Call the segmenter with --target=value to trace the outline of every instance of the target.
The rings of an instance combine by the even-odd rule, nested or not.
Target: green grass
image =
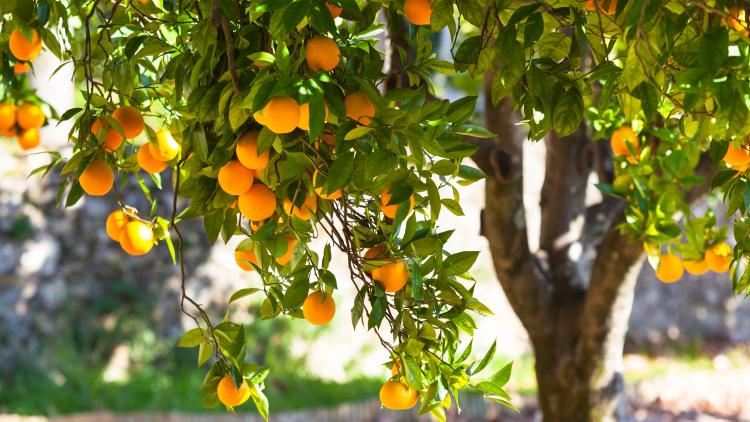
[[[82,369],[73,374],[67,373],[48,374],[32,368],[21,368],[3,382],[0,392],[0,413],[28,415],[54,415],[106,410],[118,413],[179,410],[185,412],[208,412],[212,410],[202,408],[198,391],[202,383],[203,371],[187,365],[181,370],[144,370],[132,374],[127,382],[104,382],[99,373]],[[346,402],[362,400],[376,397],[381,381],[367,378],[355,379],[343,384],[308,377],[280,376],[270,375],[266,384],[271,408],[275,411],[292,410],[305,408],[334,406]]]

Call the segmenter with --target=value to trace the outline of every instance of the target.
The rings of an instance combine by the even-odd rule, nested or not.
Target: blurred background
[[[35,420],[106,421],[111,420],[200,420],[211,421],[258,420],[250,402],[239,409],[238,416],[202,409],[198,390],[206,370],[196,368],[196,350],[175,348],[178,337],[193,325],[179,311],[179,279],[165,246],[143,257],[129,257],[105,235],[104,222],[116,203],[110,198],[87,198],[71,209],[56,208],[57,177],[26,177],[33,169],[50,161],[46,153],[23,154],[11,139],[0,139],[0,421]],[[682,281],[668,286],[657,281],[648,263],[640,274],[626,347],[625,371],[631,418],[641,421],[729,421],[750,420],[750,303],[732,295],[727,274],[685,275]],[[348,312],[355,291],[348,285],[343,256],[333,260],[341,290],[336,302],[341,304],[333,323],[321,329],[290,319],[260,321],[258,301],[248,298],[231,305],[232,320],[246,324],[249,359],[272,367],[267,385],[273,420],[298,421],[417,420],[413,414],[381,410],[377,398],[379,387],[389,376],[386,354],[364,327],[352,328]],[[479,235],[479,215],[485,199],[481,181],[461,192],[465,217],[443,216],[443,228],[461,228],[448,248],[483,251],[473,270],[479,295],[495,314],[480,320],[474,352],[480,358],[495,339],[499,342],[496,369],[514,360],[510,389],[520,413],[508,411],[472,395],[464,394],[461,415],[450,415],[450,420],[536,421],[534,367],[525,332],[511,310],[496,279],[485,239]],[[239,288],[259,285],[259,279],[238,269],[233,258],[234,244],[208,245],[200,221],[184,222],[190,294],[219,316],[229,295]],[[59,64],[47,55],[35,61],[35,84],[41,97],[61,112],[79,102],[74,93],[69,65],[52,74]],[[525,204],[529,210],[532,250],[539,231],[534,219],[544,172],[544,144],[526,144]],[[44,127],[41,150],[69,151],[67,125]],[[446,97],[476,89],[476,80],[450,79],[443,84]],[[145,205],[140,191],[126,188],[127,203]],[[698,207],[710,207],[723,216],[717,201],[709,199]],[[164,205],[171,192],[160,193]]]

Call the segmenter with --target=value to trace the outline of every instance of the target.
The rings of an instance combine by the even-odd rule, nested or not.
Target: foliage
[[[56,157],[38,172],[56,170],[66,177],[59,191],[60,203],[71,207],[87,192],[97,194],[108,175],[101,160],[116,171],[120,183],[135,177],[153,206],[141,216],[116,196],[127,221],[139,223],[119,238],[128,253],[147,253],[154,235],[182,262],[180,220],[202,217],[210,241],[241,236],[239,263],[260,273],[264,285],[235,292],[229,303],[251,294],[266,295],[260,310],[262,318],[306,316],[301,306],[310,292],[323,291],[334,301],[339,283],[328,268],[334,248],[346,255],[357,295],[351,307],[352,323],[374,331],[400,369],[394,376],[420,391],[420,413],[430,412],[441,420],[453,402],[460,408],[457,392],[493,358],[495,347],[480,361],[470,362],[471,344],[462,335],[474,336],[474,315],[491,312],[474,296],[469,272],[478,253],[443,249],[454,231],[440,231],[435,222],[443,210],[462,215],[456,184],[469,184],[484,177],[480,171],[461,162],[477,150],[465,137],[493,137],[483,128],[467,123],[475,110],[476,96],[450,101],[435,98],[432,83],[434,73],[485,75],[492,78],[492,102],[511,100],[535,140],[553,132],[561,138],[584,129],[587,120],[599,138],[631,125],[639,133],[612,140],[617,178],[598,187],[604,192],[628,200],[623,229],[652,251],[679,251],[687,260],[699,260],[724,238],[712,215],[692,216],[689,206],[690,189],[708,182],[695,173],[706,151],[718,165],[731,143],[740,148],[750,131],[747,24],[744,10],[728,0],[710,3],[674,0],[517,2],[508,0],[431,0],[430,25],[409,27],[408,45],[394,45],[392,53],[377,50],[385,28],[392,32],[401,25],[404,1],[304,0],[281,2],[268,0],[192,2],[176,1],[4,1],[3,41],[16,27],[28,38],[36,28],[50,51],[74,64],[86,106],[65,111],[59,120],[72,120],[73,156]],[[218,380],[230,373],[238,386],[244,377],[254,385],[254,402],[263,416],[268,416],[268,402],[262,391],[268,368],[246,362],[245,329],[226,318],[216,324],[183,290],[182,302],[198,326],[184,334],[180,347],[197,347],[199,366],[214,358],[202,388],[205,406],[219,405],[215,392]],[[730,213],[740,212],[735,231],[733,282],[739,292],[750,286],[750,274],[739,265],[747,247],[747,167],[735,166],[718,174],[712,185],[724,191]],[[504,386],[510,375],[509,365],[473,387],[488,397],[510,406]],[[153,186],[162,187],[161,170],[169,164],[175,202],[166,207],[154,200],[140,170],[147,169]],[[254,155],[268,154],[268,164],[235,166],[220,176],[236,152],[242,163],[243,135],[252,138]],[[445,29],[452,40],[450,61],[437,59],[429,35]],[[149,162],[141,155],[164,150],[165,132],[177,140],[180,154]],[[372,282],[377,270],[394,274],[408,267],[406,288],[399,283]],[[3,75],[7,97],[20,83],[5,61]],[[312,251],[308,241],[324,234],[328,242],[322,251]],[[111,146],[102,136],[137,139]],[[123,106],[135,106],[137,117],[122,118]],[[139,111],[147,113],[145,136],[140,134]],[[363,250],[377,247],[378,252],[363,260]],[[319,35],[330,39],[314,45],[309,41]],[[330,6],[344,9],[337,20]],[[92,186],[89,167],[98,169]],[[396,66],[384,73],[386,61]],[[154,232],[142,234],[143,223]]]

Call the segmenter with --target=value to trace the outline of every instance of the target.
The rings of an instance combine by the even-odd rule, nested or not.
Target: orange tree
[[[490,361],[495,346],[478,362],[467,363],[472,345],[459,347],[461,333],[473,335],[473,313],[488,313],[465,282],[477,252],[450,253],[442,248],[452,232],[439,232],[434,224],[442,209],[461,214],[454,183],[467,184],[487,176],[483,234],[488,238],[498,277],[534,346],[541,407],[547,421],[624,418],[621,356],[635,279],[646,251],[653,259],[658,279],[672,283],[686,272],[729,271],[735,292],[747,292],[750,282],[744,263],[750,229],[747,221],[750,114],[748,108],[748,15],[741,1],[636,0],[628,1],[395,0],[391,1],[320,0],[104,1],[4,1],[2,38],[9,41],[2,77],[7,98],[16,103],[31,95],[14,67],[29,64],[41,41],[55,54],[74,63],[85,105],[62,113],[60,120],[74,119],[72,157],[57,156],[39,172],[58,171],[66,177],[60,189],[61,202],[70,206],[83,196],[113,194],[118,203],[106,224],[107,233],[129,254],[140,255],[163,242],[183,268],[179,221],[201,216],[209,239],[243,237],[234,255],[240,268],[260,273],[264,285],[238,290],[227,302],[262,292],[261,316],[268,319],[282,314],[325,325],[335,315],[337,281],[328,268],[334,247],[345,254],[357,295],[351,307],[352,323],[373,330],[392,357],[392,376],[379,395],[385,407],[404,410],[421,401],[420,410],[443,418],[460,389],[469,385],[505,405],[509,366],[474,386],[470,379]],[[267,369],[243,361],[244,330],[226,318],[217,324],[182,290],[183,309],[198,325],[183,336],[179,346],[198,347],[199,365],[214,358],[203,389],[205,405],[237,406],[252,397],[262,415],[269,413],[261,388]],[[525,137],[547,141],[538,254],[529,250],[522,192],[522,144]],[[436,73],[465,73],[484,81],[486,129],[467,123],[474,112],[476,96],[451,102],[437,98],[432,84]],[[138,211],[119,201],[117,186],[134,177],[150,200],[149,186],[160,188],[167,167],[174,193],[173,203]],[[712,212],[694,216],[689,203],[712,188],[721,194],[734,221],[735,247],[730,247]],[[429,34],[442,30],[450,36],[450,60],[437,60]],[[586,205],[586,187],[593,173],[604,196],[597,204]],[[329,241],[322,251],[311,250],[308,240],[321,235]],[[484,173],[461,162],[471,155]],[[8,129],[23,130],[20,117]]]
[[[405,411],[421,400],[420,411],[444,419],[446,409],[458,403],[458,390],[470,387],[503,404],[511,405],[503,386],[510,376],[510,365],[479,383],[470,379],[492,361],[495,345],[480,360],[471,360],[471,338],[475,328],[474,315],[490,312],[475,296],[469,272],[478,251],[449,252],[443,247],[454,232],[435,226],[442,209],[461,214],[455,183],[468,184],[482,178],[482,172],[461,162],[477,150],[461,136],[490,136],[483,128],[466,123],[475,110],[475,96],[453,102],[434,99],[426,83],[432,71],[451,67],[433,56],[423,30],[415,34],[421,53],[409,73],[414,83],[400,89],[383,89],[392,75],[383,71],[384,55],[376,49],[381,29],[406,15],[429,25],[430,2],[358,4],[355,0],[245,1],[3,1],[4,70],[18,63],[29,64],[44,46],[72,66],[81,89],[82,106],[64,111],[58,120],[71,120],[72,156],[57,155],[37,172],[55,171],[64,177],[58,191],[61,205],[71,206],[85,196],[112,196],[112,212],[102,226],[126,254],[145,255],[155,247],[168,247],[183,276],[182,309],[197,325],[183,335],[177,346],[198,348],[198,366],[211,362],[202,390],[206,407],[222,404],[231,410],[252,398],[260,414],[267,418],[269,410],[262,384],[270,369],[245,361],[245,331],[227,315],[217,322],[186,292],[180,221],[201,217],[209,240],[242,238],[234,255],[240,269],[258,272],[263,284],[239,290],[228,298],[228,305],[251,294],[262,294],[261,318],[292,317],[317,325],[329,323],[338,309],[351,310],[351,323],[373,331],[389,354],[392,371],[379,394],[384,407]],[[336,293],[340,282],[328,268],[333,253],[345,253],[356,294],[353,303],[342,303]],[[3,72],[7,106],[17,118],[8,128],[26,129],[26,112],[11,110],[21,99],[11,87],[25,82],[25,74]],[[124,203],[120,191],[130,179],[139,185],[152,206],[139,210]],[[151,190],[169,186],[175,194],[170,204],[159,204]],[[321,236],[327,243],[319,250],[312,249],[310,240]],[[32,125],[35,129],[46,121],[39,112]]]

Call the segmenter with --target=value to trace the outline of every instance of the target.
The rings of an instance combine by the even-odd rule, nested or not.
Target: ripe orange
[[[748,36],[750,33],[746,19],[746,13],[744,9],[740,8],[732,8],[728,11],[730,16],[725,17],[725,21],[727,25],[734,30],[746,36]]]
[[[324,325],[328,323],[333,319],[335,312],[335,303],[330,293],[323,295],[321,291],[316,291],[308,295],[303,304],[303,314],[305,319],[313,325]]]
[[[432,11],[430,0],[405,0],[404,5],[404,14],[408,21],[415,25],[429,25]]]
[[[305,51],[305,61],[312,71],[322,70],[326,72],[333,70],[338,64],[340,60],[340,51],[338,46],[333,39],[323,36],[316,36],[307,41]]]
[[[750,153],[747,146],[743,143],[740,147],[735,147],[733,143],[730,142],[728,149],[723,159],[726,163],[736,170],[743,172],[750,166]]]
[[[630,152],[627,146],[626,141],[630,142],[635,152],[638,153],[639,147],[639,139],[630,126],[624,125],[613,132],[610,143],[613,152],[615,156],[630,156]]]
[[[151,155],[156,159],[162,161],[170,161],[179,155],[180,148],[180,144],[175,140],[168,128],[162,128],[156,135],[156,144],[149,144]]]
[[[276,134],[284,134],[292,132],[296,128],[299,121],[299,117],[300,113],[299,106],[293,98],[287,97],[274,97],[269,101],[261,111],[253,114],[257,121]]]
[[[332,17],[336,18],[340,15],[343,10],[343,8],[335,6],[329,2],[326,2],[326,7],[329,11]]]
[[[389,218],[393,219],[395,216],[400,204],[394,204],[388,205],[392,197],[389,191],[389,188],[386,188],[381,194],[380,203],[381,201],[381,209],[384,215]],[[413,210],[415,203],[414,195],[412,194],[409,199],[409,208],[407,214]]]
[[[238,160],[231,160],[220,169],[218,175],[218,181],[219,185],[223,191],[231,195],[240,195],[248,191],[253,184],[254,176],[251,170],[246,168]]]
[[[406,263],[400,260],[398,261],[392,261],[390,259],[383,259],[391,262],[385,264],[372,270],[371,274],[373,279],[383,285],[385,292],[389,292],[391,293],[399,291],[405,286],[409,276],[408,269]]]
[[[314,215],[317,210],[317,201],[315,196],[311,195],[306,197],[304,203],[300,206],[294,205],[290,199],[286,198],[284,201],[284,208],[285,212],[289,215],[293,215],[303,220],[309,220],[313,214]]]
[[[418,402],[419,392],[400,381],[388,381],[380,388],[379,397],[383,407],[393,410],[406,410],[412,408]]]
[[[254,267],[247,262],[249,262],[258,266],[260,265],[257,258],[252,250],[243,251],[235,250],[235,259],[237,264],[242,270],[247,271],[254,271]]]
[[[112,113],[112,117],[118,122],[127,138],[134,138],[138,136],[143,132],[145,125],[143,117],[139,110],[130,106],[121,106]]]
[[[167,166],[166,162],[156,159],[151,153],[151,149],[148,143],[144,143],[139,149],[137,153],[137,161],[139,165],[142,169],[148,173],[152,174],[156,174],[161,172],[165,170]]]
[[[23,74],[28,72],[32,69],[28,62],[15,62],[13,68],[14,74]]]
[[[39,129],[33,128],[23,131],[18,138],[18,143],[20,147],[24,150],[29,150],[37,147],[40,143]]]
[[[268,164],[270,154],[268,150],[258,155],[257,145],[258,135],[258,131],[251,131],[244,134],[238,141],[236,148],[237,157],[241,164],[247,168],[255,170],[263,170]]]
[[[6,103],[0,103],[0,131],[6,131],[14,127],[16,123],[16,107],[14,104],[5,102]]]
[[[37,30],[32,28],[32,36],[31,40],[27,39],[21,32],[19,29],[14,29],[10,35],[9,44],[10,50],[14,57],[22,61],[31,61],[41,52],[42,46],[42,41]]]
[[[705,254],[705,259],[710,269],[715,272],[727,272],[730,266],[733,256],[733,252],[732,247],[725,242],[721,242],[708,249]]]
[[[112,188],[114,180],[114,175],[113,171],[103,158],[91,162],[79,177],[79,182],[83,190],[88,194],[92,196],[102,196],[107,194]]]
[[[239,196],[238,203],[241,214],[251,221],[261,221],[269,218],[274,214],[276,207],[276,198],[273,192],[266,186],[255,182],[247,191]]]
[[[682,261],[677,255],[665,254],[659,258],[659,262],[656,269],[656,275],[659,280],[665,283],[670,283],[678,281],[682,276],[684,271]]]
[[[705,273],[709,269],[708,264],[705,258],[700,261],[690,261],[686,260],[682,262],[685,270],[689,273],[695,275],[700,275]]]
[[[241,405],[249,399],[250,395],[250,388],[246,380],[243,379],[242,383],[239,388],[236,387],[231,376],[227,375],[221,379],[217,386],[217,394],[220,402],[228,407],[236,407]]]
[[[287,236],[286,239],[287,245],[287,249],[285,254],[280,257],[276,258],[276,261],[279,265],[284,266],[291,260],[294,248],[298,242],[297,239],[289,236]]]
[[[15,127],[12,128],[0,131],[0,135],[1,133],[3,137],[13,138],[17,136],[17,131]]]
[[[23,129],[41,128],[45,121],[45,116],[42,110],[37,104],[27,103],[18,107],[16,117],[18,125]]]
[[[107,217],[105,225],[106,229],[106,232],[111,239],[119,243],[124,226],[130,221],[130,219],[127,214],[120,210],[115,210]]]
[[[303,130],[309,130],[309,124],[310,120],[309,113],[309,103],[304,103],[300,105],[300,119],[298,125],[299,128]],[[324,121],[327,122],[328,120],[329,111],[327,105],[324,104],[324,110],[325,114]]]
[[[154,245],[154,234],[151,226],[141,221],[135,221],[125,223],[120,236],[120,243],[123,250],[130,255],[137,256],[143,255],[150,251]]]
[[[103,139],[103,148],[107,151],[114,151],[119,148],[123,141],[122,137],[115,129],[110,129],[105,120],[101,118],[97,118],[91,125],[91,131],[100,141]]]
[[[316,187],[316,180],[318,173],[317,168],[312,175],[312,181],[314,190],[319,197],[326,200],[334,200],[339,198],[343,195],[341,189],[338,189],[330,194],[323,193],[324,186]]]
[[[359,92],[347,94],[345,100],[346,116],[364,125],[369,125],[371,122],[371,118],[375,116],[375,107],[374,105],[366,94]]]
[[[598,4],[600,9],[604,14],[611,15],[616,13],[617,7],[617,0],[599,0]],[[596,5],[593,0],[588,0],[586,4],[585,8],[590,11],[596,11]]]

